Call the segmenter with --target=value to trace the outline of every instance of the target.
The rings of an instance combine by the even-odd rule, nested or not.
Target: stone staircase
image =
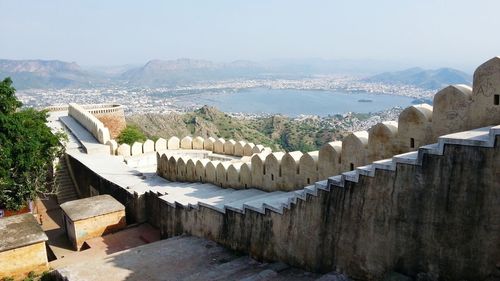
[[[446,135],[439,137],[438,142],[434,144],[426,145],[419,148],[419,150],[393,156],[391,159],[387,159],[376,161],[369,165],[358,167],[352,171],[343,173],[329,178],[326,190],[330,186],[345,187],[345,181],[358,182],[360,175],[374,177],[376,169],[382,170],[395,171],[398,163],[421,166],[425,154],[430,154],[439,156],[443,155],[446,144],[460,145],[467,146],[486,147],[493,148],[495,145],[495,140],[498,135],[500,135],[500,125],[496,126],[485,127],[467,131]]]
[[[244,214],[248,209],[265,215],[267,211],[283,214],[284,208],[289,209],[292,204],[296,204],[298,199],[306,201],[307,195],[318,196],[318,190],[330,191],[331,186],[344,187],[345,181],[358,182],[360,175],[374,177],[376,169],[395,171],[397,163],[401,163],[413,165],[421,165],[424,154],[442,155],[446,144],[453,144],[486,147],[493,147],[495,143],[495,137],[500,134],[500,126],[486,127],[468,131],[446,135],[439,138],[438,143],[421,147],[418,151],[411,152],[393,156],[393,158],[376,161],[369,165],[358,167],[354,170],[331,177],[327,180],[317,182],[313,185],[307,186],[302,189],[288,192],[279,191],[267,192],[256,189],[237,190],[229,188],[221,188],[212,184],[170,182],[155,187],[151,186],[151,190],[157,193],[160,199],[165,201],[168,205],[175,207],[179,205],[186,208],[198,209],[202,206],[224,213],[229,210]]]
[[[294,262],[311,247],[329,259],[321,259],[320,255],[309,258],[307,266],[313,270],[331,270],[331,256],[333,251],[342,258],[341,270],[347,267],[346,272],[364,275],[365,271],[349,268],[353,250],[349,248],[352,241],[363,242],[352,238],[348,231],[368,231],[362,227],[356,228],[359,218],[353,213],[362,214],[371,225],[373,220],[372,212],[363,210],[365,199],[373,199],[370,206],[374,210],[383,206],[378,202],[396,200],[385,194],[399,174],[405,182],[414,176],[415,171],[419,171],[419,177],[434,179],[444,177],[447,170],[437,171],[433,175],[428,169],[433,166],[453,168],[454,162],[440,163],[461,156],[454,153],[448,155],[445,150],[457,151],[461,149],[474,152],[476,165],[481,154],[496,157],[488,151],[495,146],[496,139],[500,134],[500,126],[493,126],[441,136],[437,143],[420,147],[418,151],[396,155],[389,159],[377,161],[294,191],[283,191],[267,192],[256,189],[240,189],[222,188],[211,184],[170,182],[156,175],[153,169],[134,169],[126,165],[121,157],[106,155],[88,155],[77,150],[68,150],[68,155],[108,182],[120,188],[121,196],[126,195],[130,198],[141,198],[146,206],[145,216],[149,222],[161,229],[163,238],[186,234],[212,239],[230,248],[251,252],[254,257],[270,260],[280,260],[295,266],[305,266]],[[414,186],[425,189],[424,193],[407,192],[400,195],[421,207],[413,194],[431,196],[435,194],[428,189],[442,187],[438,182],[422,182]],[[335,233],[347,243],[330,240],[333,236],[324,234],[337,231],[340,225],[351,228]],[[485,171],[491,188],[491,174],[496,166],[489,166]],[[382,213],[389,212],[394,217],[401,213],[397,210],[378,210]],[[420,223],[412,218],[412,226],[421,231]],[[459,182],[448,180],[446,184],[465,186]],[[240,225],[256,231],[241,232]],[[304,242],[304,235],[313,235],[308,242]],[[285,253],[278,257],[272,254],[278,250]],[[411,204],[402,204],[402,208],[412,208]],[[455,167],[467,167],[461,161]],[[353,208],[356,212],[351,213],[342,211]],[[280,228],[272,229],[272,225],[283,227],[284,231]],[[297,228],[294,233],[285,230]],[[462,171],[454,171],[459,177]],[[434,234],[428,229],[427,235]],[[427,207],[426,212],[434,211]],[[335,245],[339,249],[331,250]],[[322,250],[324,243],[327,250]],[[465,157],[456,160],[470,159]],[[405,166],[413,165],[414,169]],[[436,202],[442,203],[439,197]]]
[[[159,186],[151,187],[151,191],[156,192],[161,200],[163,200],[169,205],[173,207],[181,205],[186,208],[190,208],[199,209],[200,205],[217,211],[225,214],[227,209],[240,213],[244,213],[248,210],[250,210],[264,214],[268,210],[282,214],[285,207],[289,208],[292,203],[295,203],[299,193],[298,191],[284,192],[282,191],[268,192],[256,189],[237,190],[229,188],[222,188],[212,184],[192,183],[169,182]],[[325,180],[323,184],[327,184]]]
[[[78,199],[78,195],[77,195],[75,187],[68,170],[67,162],[64,156],[60,158],[56,174],[55,182],[56,186],[56,192],[57,200],[59,204]]]
[[[388,259],[387,266],[391,266],[390,259],[403,257],[410,261],[416,254],[413,250],[394,248],[384,256],[380,251],[387,243],[391,247],[400,242],[387,242],[384,237],[400,237],[402,243],[419,243],[429,251],[432,246],[448,255],[456,250],[463,256],[470,245],[483,250],[488,249],[482,241],[496,241],[496,230],[484,230],[484,240],[470,239],[469,236],[483,230],[488,223],[497,225],[498,217],[489,218],[486,209],[495,214],[495,206],[498,169],[498,145],[495,140],[500,136],[500,126],[492,126],[441,136],[437,143],[420,147],[418,151],[396,155],[389,159],[380,160],[291,192],[265,192],[253,189],[242,190],[224,189],[209,184],[193,183],[168,183],[167,189],[154,189],[160,200],[159,204],[162,235],[169,237],[184,233],[210,238],[223,245],[251,252],[254,256],[265,259],[278,260],[297,266],[293,261],[304,256],[310,244],[319,257],[336,255],[340,270],[361,279],[373,273],[351,266],[358,255],[371,255],[363,265],[372,266],[380,261],[379,255]],[[462,247],[457,242],[448,247],[449,241],[440,241],[427,244],[403,230],[411,227],[422,237],[438,237],[442,240],[446,236],[431,227],[442,222],[446,215],[460,223],[448,225],[447,230],[469,243]],[[440,265],[442,272],[449,271],[456,275],[483,276],[489,269],[481,267],[481,274],[471,272],[449,265]],[[358,233],[368,234],[373,244],[361,249],[351,246],[363,242]],[[370,226],[385,219],[384,224],[377,225],[381,230],[377,233],[370,232]],[[277,257],[267,253],[280,250],[288,252]],[[241,225],[257,231],[242,234]],[[305,238],[302,233],[312,235],[309,243],[300,243]],[[484,220],[470,219],[467,212],[474,213]],[[436,267],[440,260],[433,260],[428,267]],[[429,254],[417,253],[419,258],[428,259]],[[482,159],[489,164],[483,168],[479,167]],[[311,259],[310,267],[322,261]],[[319,250],[321,246],[330,249],[335,246],[336,250]],[[452,161],[463,161],[468,158],[472,164]],[[307,227],[316,227],[317,231],[309,231]],[[296,257],[282,259],[298,252]],[[198,230],[208,225],[209,231]],[[378,275],[385,269],[383,264],[379,270]],[[482,262],[491,266],[485,257]],[[326,264],[325,270],[332,268],[330,264]],[[297,227],[296,234],[289,230]],[[217,212],[207,212],[206,207]],[[336,233],[324,236],[320,233]],[[396,222],[403,217],[403,223]],[[470,169],[469,175],[464,169]],[[266,243],[272,246],[261,246]],[[449,201],[452,206],[445,205]],[[483,187],[485,191],[476,187]]]

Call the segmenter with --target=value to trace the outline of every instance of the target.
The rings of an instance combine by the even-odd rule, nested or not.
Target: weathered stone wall
[[[106,144],[110,139],[110,135],[109,131],[100,120],[98,120],[95,116],[79,105],[74,103],[70,103],[68,109],[68,114],[80,123],[84,127],[102,144]]]
[[[175,136],[172,136],[167,140],[160,138],[154,141],[148,139],[143,143],[135,143],[131,146],[127,144],[123,144],[117,145],[116,141],[112,140],[108,141],[106,145],[110,146],[110,150],[112,155],[131,156],[152,152],[162,152],[168,150],[204,150],[223,155],[228,155],[241,157],[246,156],[251,156],[255,153],[258,153],[264,151],[272,151],[269,147],[260,146],[256,152],[250,151],[256,147],[252,144],[249,144],[250,150],[244,151],[244,147],[248,147],[246,141],[240,141],[237,143],[233,140],[226,141],[222,138],[216,140],[211,137],[205,139],[199,136],[194,138],[187,136],[181,139]]]
[[[69,163],[75,173],[75,179],[77,183],[76,187],[79,188],[78,193],[83,197],[90,197],[90,190],[91,186],[101,194],[109,194],[125,206],[126,216],[126,221],[129,223],[145,222],[146,218],[146,214],[144,202],[145,199],[143,194],[131,193],[125,189],[105,179],[104,179],[74,158],[68,154]]]
[[[126,227],[125,212],[124,210],[119,211],[90,218],[73,222],[70,223],[73,228],[72,232],[68,232],[70,240],[73,244],[73,246],[76,250],[80,250],[84,242],[89,239],[97,237],[101,237],[103,235],[117,231]],[[65,220],[70,220],[67,216]]]
[[[400,151],[411,151],[421,146],[432,143],[433,137],[432,127],[433,107],[426,104],[419,105],[414,105],[407,108],[400,113],[398,120],[398,147]]]
[[[473,128],[490,125],[498,125],[500,118],[500,57],[494,57],[478,67],[474,73],[473,82],[473,89],[470,108],[472,117],[469,121],[469,127]]]
[[[344,187],[332,186],[330,192],[319,190],[317,196],[308,195],[305,201],[299,200],[282,214],[267,210],[265,215],[247,209],[244,214],[228,210],[224,214],[201,206],[197,209],[170,206],[153,193],[142,196],[131,194],[119,187],[100,179],[89,170],[74,163],[74,170],[83,171],[77,177],[83,192],[90,184],[100,192],[111,194],[127,207],[127,216],[139,218],[159,227],[164,238],[184,234],[206,237],[233,249],[244,251],[261,260],[278,260],[314,271],[342,271],[357,280],[380,280],[389,271],[396,271],[412,276],[420,272],[429,272],[443,280],[484,280],[495,270],[500,257],[500,196],[498,180],[500,173],[500,150],[498,137],[495,148],[453,145],[446,145],[442,156],[425,154],[421,165],[398,164],[395,171],[377,170],[374,177],[360,176],[358,183],[346,182]],[[497,76],[500,71],[500,60],[495,58],[479,68],[475,73],[473,90],[467,90],[467,86],[454,86],[443,89],[436,97],[434,110],[429,106],[416,106],[403,112],[396,130],[381,127],[383,133],[376,138],[384,137],[390,147],[380,147],[385,141],[372,140],[369,132],[356,132],[347,137],[344,142],[332,144],[318,152],[318,157],[300,157],[298,175],[301,175],[301,160],[318,163],[317,170],[319,179],[344,171],[349,170],[390,153],[388,149],[401,152],[416,149],[427,142],[435,142],[437,135],[449,133],[467,128],[500,123],[495,112],[488,117],[485,108],[475,105],[476,101],[496,104],[495,96],[500,90]],[[238,169],[240,186],[251,182],[253,187],[264,185],[270,170],[279,173],[284,155],[270,154],[257,145],[245,145],[242,149],[257,154],[238,168],[230,165],[221,172],[229,178],[229,168],[232,175],[230,184],[234,184]],[[207,182],[218,183],[217,161],[208,161],[195,162],[195,176]],[[158,170],[175,180],[178,176],[178,156],[165,157],[158,153]],[[213,140],[206,143],[223,153],[225,141]],[[179,148],[181,140],[177,139],[172,149]],[[275,163],[269,166],[268,158]]]
[[[126,127],[125,115],[124,114],[123,108],[118,109],[120,110],[110,112],[100,111],[93,113],[104,125],[106,127],[109,129],[111,139],[113,139],[117,138],[120,134]]]
[[[454,86],[449,86],[441,90],[435,95],[433,104],[434,108],[432,121],[433,137],[435,139],[442,135],[469,129],[469,121],[471,114],[471,109],[470,111],[472,90],[469,86],[461,85],[452,85]]]
[[[40,242],[34,244],[2,252],[0,252],[0,279],[13,277],[16,280],[24,280],[30,272],[34,272],[36,274],[40,274],[48,270],[49,268],[46,249],[45,242]]]
[[[152,194],[149,199],[155,211],[149,213],[148,220],[160,228],[163,238],[184,234],[206,237],[233,249],[247,252],[256,258],[264,260],[278,260],[310,270],[327,272],[334,269],[361,280],[379,280],[389,271],[393,270],[412,276],[420,272],[430,272],[437,276],[446,276],[446,280],[482,280],[495,270],[495,266],[500,258],[500,204],[497,179],[500,172],[500,150],[498,145],[494,148],[485,148],[455,145],[446,145],[443,156],[425,154],[422,166],[398,164],[396,171],[378,170],[373,178],[361,176],[358,183],[346,182],[346,187],[332,187],[330,192],[320,191],[318,197],[308,195],[307,201],[300,200],[282,215],[269,211],[264,215],[248,210],[243,214],[228,210],[223,214],[202,206],[198,209],[172,207]]]

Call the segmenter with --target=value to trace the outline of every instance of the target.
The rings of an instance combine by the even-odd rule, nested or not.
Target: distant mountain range
[[[257,77],[265,73],[265,68],[255,63],[248,61],[236,61],[229,63],[217,63],[204,60],[182,59],[164,61],[162,60],[151,60],[142,67],[132,69],[125,72],[118,79],[133,85],[160,86],[189,83],[195,81],[219,80],[226,79]]]
[[[73,62],[66,62],[55,60],[0,60],[0,79],[9,76],[13,79],[15,87],[19,89],[36,88],[51,88],[84,87],[119,85],[127,85],[141,87],[150,87],[180,85],[201,81],[214,81],[228,79],[282,78],[299,78],[321,74],[355,74],[360,75],[369,73],[373,74],[378,72],[382,67],[379,62],[369,62],[341,60],[308,59],[300,60],[273,60],[260,63],[242,60],[225,63],[218,63],[206,60],[184,59],[173,60],[151,60],[142,66],[124,65],[125,66],[84,68]],[[445,68],[434,70],[427,70],[419,68],[413,68],[396,72],[388,72],[367,77],[364,81],[398,84],[408,84],[427,89],[438,89],[445,85],[461,83],[470,84],[471,79],[470,75],[455,69]]]
[[[420,88],[433,90],[441,88],[451,84],[472,84],[472,76],[466,73],[455,69],[447,68],[442,68],[434,70],[428,70],[417,67],[395,72],[387,72],[369,77],[363,80],[370,82],[377,82],[393,84],[399,84],[412,85]]]
[[[0,80],[7,76],[11,77],[14,82],[14,86],[19,89],[32,88],[59,88],[70,87],[91,86],[93,82],[99,81],[100,79],[81,69],[79,65],[73,62],[72,63],[55,60],[0,60]]]

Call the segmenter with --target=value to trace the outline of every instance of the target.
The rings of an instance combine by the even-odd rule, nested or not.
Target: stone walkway
[[[105,257],[99,257],[75,263],[58,269],[59,273],[70,280],[115,281],[123,280],[132,281],[181,280],[185,281],[204,280],[244,280],[249,281],[256,280],[301,280],[306,281],[319,279],[320,275],[307,272],[278,263],[272,264],[260,263],[246,256],[241,256],[218,245],[214,242],[200,238],[188,236],[179,236],[116,253]]]
[[[64,116],[64,112],[50,117],[52,127],[67,127],[71,133],[69,138],[67,154],[80,162],[103,178],[121,187],[131,194],[141,195],[149,191],[165,194],[160,198],[173,206],[177,203],[187,207],[197,208],[201,205],[223,213],[228,209],[238,212],[243,213],[248,209],[261,213],[265,213],[267,209],[275,212],[282,213],[284,208],[289,208],[291,204],[296,202],[297,198],[303,199],[310,190],[306,188],[301,190],[288,192],[267,192],[257,189],[238,190],[227,188],[221,188],[212,184],[170,182],[156,175],[152,166],[142,167],[141,171],[126,164],[122,156],[113,156],[106,153],[107,146],[97,143],[90,133],[69,116]],[[94,152],[90,154],[82,152],[81,149]],[[326,185],[326,181],[317,184]],[[146,158],[151,158],[151,155],[145,155]]]

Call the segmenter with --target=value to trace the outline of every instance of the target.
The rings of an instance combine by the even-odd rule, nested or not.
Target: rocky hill
[[[14,86],[19,89],[32,88],[59,88],[79,86],[91,86],[96,77],[93,77],[88,73],[82,70],[80,66],[72,61],[72,63],[55,60],[6,60],[0,59],[0,78],[11,77],[14,82]]]
[[[244,119],[232,117],[212,107],[205,106],[195,111],[182,114],[175,113],[165,114],[148,114],[127,116],[127,123],[137,126],[150,138],[159,137],[168,138],[172,136],[203,136],[222,137],[226,139],[244,140],[269,146],[276,150],[293,151],[297,150],[306,151],[316,150],[323,144],[334,139],[342,138],[342,132],[334,128],[333,123],[317,118],[306,118],[302,120],[295,120],[280,115],[253,119]]]
[[[472,84],[472,79],[471,75],[456,69],[448,68],[443,68],[432,70],[428,70],[416,67],[396,72],[386,72],[366,78],[365,81],[372,82],[378,82],[392,84],[397,84],[412,85],[421,88],[434,90],[435,89],[439,89],[451,84]]]
[[[249,77],[254,77],[260,75],[265,69],[255,63],[247,61],[236,61],[229,63],[216,63],[211,61],[203,60],[188,59],[187,58],[174,60],[151,60],[141,67],[132,69],[123,73],[120,77],[121,80],[131,85],[150,86],[164,86],[194,82],[195,81],[214,80],[229,79]]]

